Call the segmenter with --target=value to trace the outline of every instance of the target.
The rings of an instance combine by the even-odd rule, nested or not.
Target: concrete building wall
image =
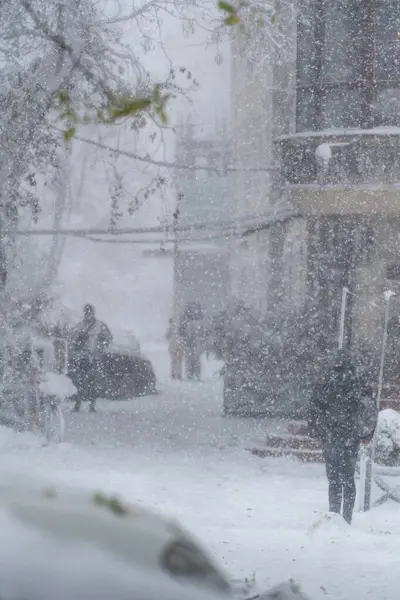
[[[186,304],[193,301],[200,301],[205,311],[209,317],[224,309],[227,302],[229,290],[229,256],[225,250],[205,252],[201,250],[182,250],[177,254],[175,292],[175,310],[177,315],[181,314]]]
[[[233,219],[232,203],[229,176],[199,168],[204,167],[222,169],[230,160],[229,143],[222,130],[211,132],[207,138],[196,136],[196,131],[190,124],[182,128],[181,136],[177,144],[177,153],[178,161],[198,168],[192,171],[180,170],[176,172],[176,188],[179,195],[179,226],[186,226],[208,223],[214,225],[220,221],[222,227],[223,223]],[[228,245],[224,231],[212,231],[207,229],[180,234],[187,240],[179,242],[179,249],[175,256],[174,303],[174,315],[180,315],[185,305],[192,301],[200,301],[210,317],[224,307],[230,292],[229,277]],[[217,239],[206,240],[209,235],[217,236]]]
[[[397,294],[391,299],[391,315],[400,317],[400,224],[399,219],[388,220],[380,219],[373,222],[374,240],[374,249],[370,261],[358,266],[355,291],[365,301],[375,304],[376,308],[371,306],[360,300],[356,300],[354,304],[353,338],[356,344],[363,345],[375,345],[379,351],[382,337],[384,314],[384,292],[389,289]]]
[[[232,40],[232,91],[231,130],[233,163],[241,170],[232,179],[232,191],[237,219],[256,218],[261,225],[273,203],[277,201],[276,186],[277,166],[274,154],[274,137],[293,132],[295,120],[295,49],[296,20],[294,12],[288,19],[285,7],[278,5],[277,21],[282,17],[282,23],[286,23],[287,49],[281,53],[276,52],[270,37],[263,35],[257,24],[253,24],[254,30],[243,39],[240,35]],[[273,261],[270,260],[270,233],[267,228],[246,238],[244,243],[240,240],[232,244],[231,259],[232,293],[265,315],[267,310]]]

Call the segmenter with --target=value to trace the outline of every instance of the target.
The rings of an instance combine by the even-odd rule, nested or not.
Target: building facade
[[[206,224],[216,225],[228,222],[232,215],[231,198],[229,175],[220,173],[230,161],[230,153],[225,133],[222,128],[206,136],[190,124],[181,127],[177,141],[176,164],[191,166],[193,169],[176,169],[175,182],[177,197],[176,223],[181,229]],[[179,316],[188,302],[200,301],[208,317],[220,311],[225,307],[230,290],[229,255],[229,242],[224,232],[216,227],[212,229],[207,227],[182,232],[177,235],[174,256],[174,315]]]
[[[269,129],[259,130],[258,135],[266,135],[264,155],[266,167],[271,168],[271,176],[263,191],[260,186],[257,193],[265,196],[264,202],[278,211],[283,202],[293,207],[293,217],[278,224],[265,228],[264,239],[252,239],[255,254],[265,257],[254,262],[266,271],[254,280],[259,283],[250,304],[263,308],[264,315],[275,319],[284,313],[299,314],[311,305],[322,315],[327,336],[334,336],[338,330],[342,287],[346,286],[360,298],[350,298],[346,323],[346,342],[360,346],[380,347],[384,290],[389,289],[398,293],[393,302],[393,315],[399,313],[400,305],[400,3],[393,0],[298,0],[294,26],[288,26],[285,32],[289,41],[286,57],[273,59],[260,80],[260,89],[268,90],[268,105],[264,112],[260,102],[253,110],[270,123]],[[253,111],[252,97],[259,103],[259,96],[253,95],[254,77],[250,75],[247,89],[245,69],[241,69],[241,86],[250,93],[233,92],[236,113]],[[235,133],[236,147],[240,146],[239,122]],[[239,71],[240,63],[234,47],[233,56]],[[236,199],[236,204],[247,203],[246,196]],[[256,135],[253,147],[260,145]]]

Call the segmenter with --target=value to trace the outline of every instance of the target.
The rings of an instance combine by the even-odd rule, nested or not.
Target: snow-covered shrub
[[[380,412],[379,414],[375,440],[375,459],[377,463],[388,466],[393,466],[400,465],[400,414],[396,411],[391,409],[387,409]]]
[[[7,403],[7,395],[6,390],[10,390],[10,382],[15,379],[17,373],[21,371],[23,364],[20,359],[22,355],[23,351],[31,347],[32,338],[40,332],[40,314],[45,301],[39,298],[23,300],[19,298],[14,298],[6,291],[1,295],[0,302],[0,406]],[[27,372],[29,371],[29,364],[26,362]]]
[[[49,372],[44,374],[39,385],[40,392],[46,396],[51,396],[60,401],[62,401],[71,397],[78,392],[77,390],[68,376],[61,374]]]
[[[214,319],[211,335],[212,345],[217,357],[225,361],[224,375],[226,385],[232,395],[252,397],[252,406],[248,413],[253,413],[257,410],[266,413],[285,413],[291,415],[303,410],[306,406],[304,402],[330,358],[329,350],[336,350],[336,340],[330,340],[323,328],[319,313],[311,308],[299,315],[284,317],[272,323],[258,318],[241,303],[236,303]]]

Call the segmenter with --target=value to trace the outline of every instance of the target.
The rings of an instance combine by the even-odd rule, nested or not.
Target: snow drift
[[[397,411],[390,409],[384,409],[379,414],[375,442],[376,442],[375,453],[375,459],[377,463],[388,466],[395,466],[400,465],[400,415]]]

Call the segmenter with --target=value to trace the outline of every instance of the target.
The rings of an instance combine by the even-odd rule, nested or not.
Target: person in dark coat
[[[182,372],[184,353],[184,342],[179,333],[179,329],[174,318],[169,318],[169,326],[166,334],[166,338],[168,342],[168,348],[170,356],[171,374],[172,379],[182,380]]]
[[[77,325],[72,334],[71,349],[71,366],[70,373],[72,381],[77,388],[77,393],[74,411],[79,412],[82,401],[89,401],[89,412],[95,412],[95,407],[97,396],[98,381],[101,375],[101,360],[104,353],[112,342],[112,335],[108,327],[103,323],[96,319],[95,310],[92,305],[88,304],[84,306],[84,315],[83,320]]]
[[[200,380],[201,376],[201,356],[205,349],[205,338],[204,315],[200,302],[191,302],[186,306],[179,324],[178,330],[178,334],[183,343],[184,359],[187,378],[191,380],[195,379]]]
[[[356,497],[355,470],[360,444],[371,440],[375,430],[377,414],[368,420],[364,409],[366,401],[369,405],[375,406],[372,389],[358,374],[351,356],[348,352],[340,351],[337,355],[332,367],[328,372],[322,382],[316,386],[311,396],[308,422],[311,434],[318,438],[322,444],[329,487],[329,511],[341,514],[350,525],[352,518]]]

